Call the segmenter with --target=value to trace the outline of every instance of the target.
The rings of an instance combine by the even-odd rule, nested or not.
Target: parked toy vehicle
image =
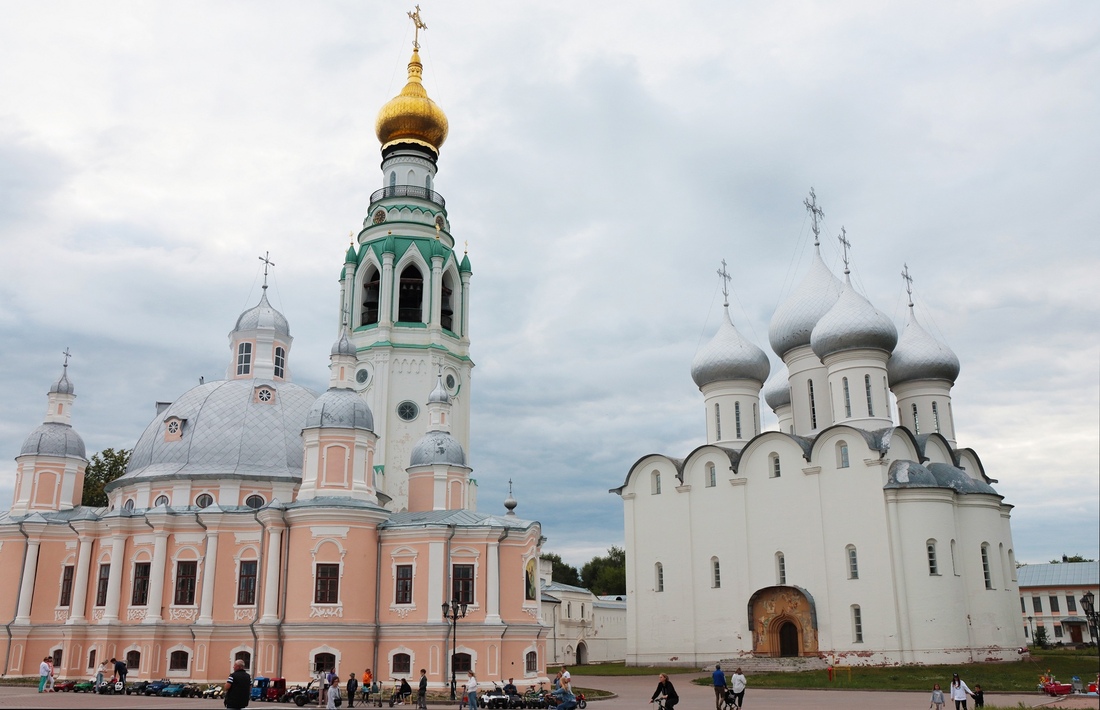
[[[302,707],[311,702],[316,703],[318,695],[318,690],[315,686],[316,680],[311,680],[304,686],[297,686],[288,690],[287,694],[283,696],[283,702],[289,702],[293,701],[298,707]]]
[[[222,685],[212,684],[206,687],[202,692],[202,698],[222,698],[224,690]]]
[[[124,692],[128,695],[134,694],[135,695],[140,695],[145,694],[145,688],[149,685],[149,681],[139,681],[129,684]]]
[[[142,692],[148,696],[159,695],[161,690],[171,683],[166,679],[159,679],[161,680],[152,681],[147,683]]]
[[[270,680],[270,684],[261,700],[270,701],[270,702],[281,701],[282,697],[287,693],[286,682],[285,678],[276,678]]]
[[[60,681],[55,683],[54,688],[55,692],[72,692],[75,686],[75,681],[69,680],[65,681]]]
[[[483,693],[479,699],[479,703],[490,709],[506,709],[508,706],[508,697],[503,691],[502,687],[494,681],[492,688]]]
[[[73,688],[73,692],[95,692],[95,685],[94,681],[89,680],[87,681],[82,681],[75,684]]]
[[[253,701],[263,700],[270,685],[270,679],[262,676],[257,676],[252,679],[252,684],[250,694],[250,699]]]
[[[120,681],[113,681],[115,682],[108,681],[99,686],[96,690],[97,693],[110,695],[115,694],[122,694],[126,692],[126,687],[124,683]]]
[[[159,695],[163,697],[186,697],[184,694],[186,686],[183,682],[173,682],[161,688]]]

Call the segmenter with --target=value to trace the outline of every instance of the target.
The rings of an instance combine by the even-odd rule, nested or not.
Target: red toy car
[[[76,682],[72,680],[68,680],[66,681],[56,682],[54,686],[54,690],[58,692],[73,692]]]

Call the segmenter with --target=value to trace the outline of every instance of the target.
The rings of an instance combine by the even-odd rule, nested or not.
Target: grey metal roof
[[[266,296],[266,286],[259,303],[254,307],[243,312],[237,320],[234,331],[247,331],[259,329],[272,329],[285,336],[290,336],[288,322],[284,315],[272,307]]]
[[[1100,561],[1091,562],[1030,564],[1019,567],[1017,571],[1017,580],[1021,590],[1026,587],[1057,586],[1100,586]]]
[[[773,351],[782,356],[796,347],[810,344],[812,331],[819,320],[829,311],[840,295],[841,283],[825,264],[817,249],[809,271],[804,279],[785,301],[776,310],[769,325],[769,338]]]
[[[512,516],[498,516],[462,509],[460,510],[442,510],[415,512],[404,512],[394,513],[386,522],[382,523],[381,528],[446,527],[453,525],[457,527],[503,527],[517,529],[526,529],[539,523]]]
[[[70,425],[57,422],[48,422],[42,424],[33,431],[24,441],[20,451],[20,456],[29,454],[65,457],[66,456],[86,459],[86,452],[85,445],[82,439]]]
[[[553,581],[542,585],[541,589],[551,591],[591,594],[590,590],[584,588]]]
[[[911,306],[908,321],[887,364],[887,371],[890,384],[895,385],[914,380],[941,379],[954,383],[960,371],[960,361],[952,350],[929,334],[917,321]]]
[[[72,383],[67,376],[67,364],[63,366],[63,372],[59,379],[50,386],[49,393],[74,394],[74,388]]]
[[[365,401],[354,390],[343,388],[330,388],[315,400],[304,421],[304,427],[329,427],[374,430],[373,415]]]
[[[692,364],[691,376],[699,388],[714,382],[742,379],[754,380],[763,383],[770,372],[770,363],[765,353],[758,347],[741,336],[731,321],[727,306],[715,336],[697,352]]]
[[[415,444],[410,455],[410,466],[441,464],[466,466],[466,457],[461,444],[448,433],[440,431],[429,431]]]
[[[888,472],[888,481],[884,488],[949,488],[960,494],[982,494],[999,495],[988,483],[972,478],[963,470],[947,464],[931,463],[926,466],[907,460],[895,460],[891,465]]]
[[[765,400],[769,406],[774,410],[787,405],[791,405],[791,397],[788,372],[785,367],[770,381],[766,385],[763,392]]]
[[[341,355],[356,356],[356,349],[350,340],[347,327],[342,328],[339,337],[332,347],[330,355]]]
[[[898,341],[897,331],[892,321],[855,290],[848,279],[835,304],[812,328],[811,346],[815,354],[821,359],[833,353],[854,349],[877,349],[890,353]]]

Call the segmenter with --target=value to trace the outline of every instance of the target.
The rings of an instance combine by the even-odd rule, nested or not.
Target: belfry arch
[[[747,607],[749,622],[753,635],[753,651],[755,655],[772,657],[817,655],[818,649],[818,640],[816,610],[812,596],[806,590],[792,586],[773,586],[760,589],[750,597]]]

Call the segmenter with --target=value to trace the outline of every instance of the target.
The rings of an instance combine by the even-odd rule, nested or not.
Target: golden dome
[[[429,98],[421,80],[423,68],[418,52],[415,48],[408,65],[408,82],[399,94],[381,108],[376,123],[376,134],[384,149],[395,143],[413,143],[425,146],[437,153],[447,137],[448,123],[446,116],[436,103]]]

